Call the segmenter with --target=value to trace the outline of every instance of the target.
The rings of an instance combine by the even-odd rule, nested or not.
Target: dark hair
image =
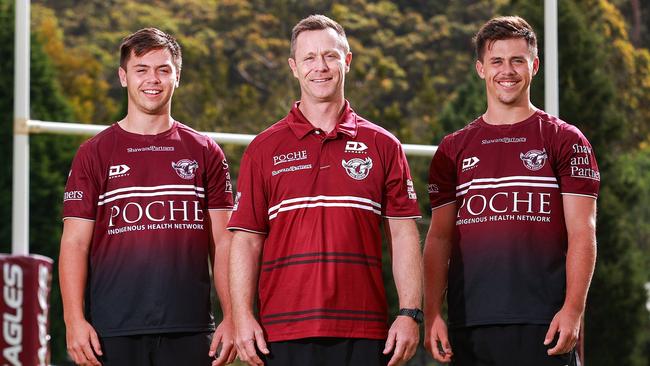
[[[482,61],[486,46],[490,47],[493,42],[500,40],[519,38],[525,39],[531,54],[535,57],[537,56],[537,39],[534,31],[530,25],[522,18],[518,16],[504,16],[494,18],[490,20],[482,26],[473,39],[475,46],[477,59]]]
[[[180,71],[182,64],[182,56],[181,49],[175,38],[168,34],[156,28],[144,28],[124,38],[120,46],[120,65],[124,70],[132,52],[138,57],[153,50],[168,49],[172,56],[172,61],[177,70]]]
[[[340,24],[324,15],[317,14],[315,15],[311,15],[303,19],[295,25],[292,30],[291,39],[290,57],[295,58],[295,48],[298,35],[302,32],[316,30],[324,30],[328,28],[334,29],[341,39],[341,44],[348,53],[350,49],[344,29]]]

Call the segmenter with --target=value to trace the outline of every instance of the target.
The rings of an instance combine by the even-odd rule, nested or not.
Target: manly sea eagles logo
[[[542,151],[538,150],[531,150],[526,153],[520,153],[520,157],[527,169],[534,171],[540,170],[544,166],[546,161],[548,157],[546,152],[544,148]]]
[[[371,158],[367,157],[365,160],[358,158],[354,158],[347,161],[342,160],[342,165],[345,169],[348,175],[352,178],[356,180],[360,180],[365,179],[368,175],[373,165]]]
[[[172,167],[181,178],[186,179],[191,179],[195,177],[195,173],[198,168],[198,164],[197,161],[193,160],[186,159],[182,159],[177,162],[172,162],[171,165]]]

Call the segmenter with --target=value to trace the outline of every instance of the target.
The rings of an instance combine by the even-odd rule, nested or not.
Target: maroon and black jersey
[[[89,259],[88,287],[86,293],[86,303],[89,320],[102,337],[124,335],[169,332],[208,331],[214,328],[210,304],[209,248],[210,230],[208,210],[232,210],[232,187],[224,154],[213,140],[175,121],[171,129],[158,135],[140,135],[127,132],[116,123],[81,145],[73,162],[64,197],[63,219],[73,218],[95,221]]]
[[[242,230],[265,235],[259,282],[260,322],[270,342],[313,337],[332,337],[384,339],[387,335],[387,305],[381,271],[382,257],[380,224],[383,218],[413,219],[420,216],[407,162],[398,140],[385,130],[365,120],[352,111],[346,101],[345,109],[335,129],[328,134],[314,127],[302,114],[296,104],[286,117],[257,136],[243,155],[237,189],[236,207],[228,226],[232,230]]]
[[[431,163],[429,189],[432,210],[455,202],[458,208],[456,227],[457,239],[452,248],[448,284],[449,323],[451,327],[512,323],[548,324],[564,302],[566,281],[565,262],[568,242],[564,217],[562,195],[579,195],[597,198],[600,176],[591,145],[577,128],[541,111],[537,111],[529,119],[510,125],[489,125],[481,118],[443,139]]]

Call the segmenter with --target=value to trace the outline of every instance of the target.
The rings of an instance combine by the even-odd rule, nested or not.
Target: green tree
[[[58,245],[61,232],[60,216],[62,196],[69,165],[78,139],[69,137],[55,136],[37,136],[31,135],[30,143],[30,252],[44,255],[54,259],[58,257]],[[3,126],[0,130],[0,154],[6,157],[0,182],[0,208],[2,215],[2,225],[0,229],[0,243],[3,252],[10,252],[11,238],[11,203],[12,169],[11,158],[12,154],[13,88],[13,39],[14,20],[12,0],[0,0],[0,42],[2,70],[0,77],[3,85],[7,86],[0,91],[0,113],[3,117]],[[31,36],[31,117],[35,119],[56,120],[69,120],[72,116],[70,107],[61,94],[51,63],[43,51],[36,35]],[[65,359],[65,331],[59,315],[62,311],[57,274],[55,269],[52,286],[51,309],[52,360],[57,363]]]

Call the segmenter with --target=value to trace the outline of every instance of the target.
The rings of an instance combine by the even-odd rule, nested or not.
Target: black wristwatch
[[[407,308],[403,308],[399,310],[398,315],[407,316],[411,318],[419,324],[421,324],[422,323],[424,319],[422,310],[415,308],[411,309]]]

